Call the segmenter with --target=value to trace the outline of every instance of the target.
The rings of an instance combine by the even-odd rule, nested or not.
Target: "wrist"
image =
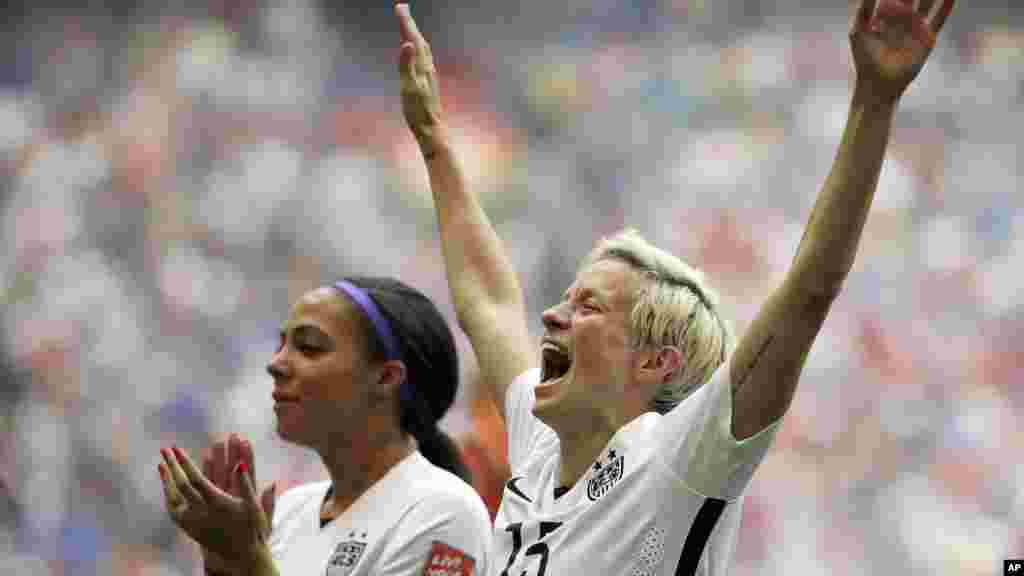
[[[253,576],[276,576],[277,572],[268,546],[264,543],[261,543],[251,550],[246,559],[246,568],[243,573]]]
[[[428,164],[440,154],[447,154],[450,149],[450,142],[447,127],[443,124],[439,123],[416,133],[416,139],[424,159]]]
[[[898,105],[902,94],[900,92],[894,93],[879,90],[857,84],[854,89],[852,99],[852,107],[871,111],[884,112],[892,112]]]

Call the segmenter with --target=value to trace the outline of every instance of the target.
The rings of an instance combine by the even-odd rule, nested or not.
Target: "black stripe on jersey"
[[[520,490],[516,484],[516,482],[522,479],[522,476],[517,476],[510,479],[506,484],[506,488],[513,493],[528,502],[533,502],[530,498]]]
[[[707,498],[698,512],[684,543],[675,574],[677,576],[690,576],[695,574],[704,549],[714,527],[719,519],[726,504],[724,500],[712,498]]]

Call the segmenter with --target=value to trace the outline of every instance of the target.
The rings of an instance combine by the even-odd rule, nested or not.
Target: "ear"
[[[641,353],[639,361],[638,374],[639,380],[660,385],[667,381],[678,369],[681,364],[682,355],[680,349],[674,346],[663,346],[656,350],[647,350]]]
[[[387,397],[389,398],[399,394],[399,389],[406,377],[406,368],[400,360],[389,360],[373,368],[373,388],[374,396],[382,398]]]

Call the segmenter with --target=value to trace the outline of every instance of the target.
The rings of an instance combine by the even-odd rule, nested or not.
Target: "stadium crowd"
[[[192,575],[199,551],[165,516],[157,470],[160,447],[175,443],[196,452],[227,432],[240,432],[254,442],[260,479],[285,487],[323,477],[317,458],[275,438],[267,369],[286,307],[303,291],[347,274],[394,275],[424,291],[451,312],[425,169],[401,116],[396,69],[397,34],[388,3],[326,3],[307,0],[84,3],[80,9],[27,4],[7,9],[0,74],[0,379],[0,574]],[[858,260],[807,362],[800,388],[774,446],[749,487],[735,574],[994,574],[1005,559],[1024,556],[1024,412],[1024,139],[1024,8],[1006,0],[977,0],[957,7],[931,60],[902,103]],[[447,107],[471,181],[514,256],[538,336],[541,311],[570,284],[572,266],[599,236],[629,225],[706,271],[738,328],[745,326],[792,258],[812,201],[830,165],[849,101],[848,3],[841,0],[596,0],[585,4],[565,0],[540,3],[432,2],[412,6],[438,60]],[[460,397],[443,427],[460,441],[492,512],[507,473],[501,424],[491,400],[477,393],[473,354],[460,334],[464,374]]]

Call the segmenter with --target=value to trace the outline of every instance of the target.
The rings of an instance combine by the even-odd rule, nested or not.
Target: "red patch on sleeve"
[[[460,549],[452,547],[442,542],[434,541],[427,561],[424,567],[423,576],[473,576],[475,560]]]

